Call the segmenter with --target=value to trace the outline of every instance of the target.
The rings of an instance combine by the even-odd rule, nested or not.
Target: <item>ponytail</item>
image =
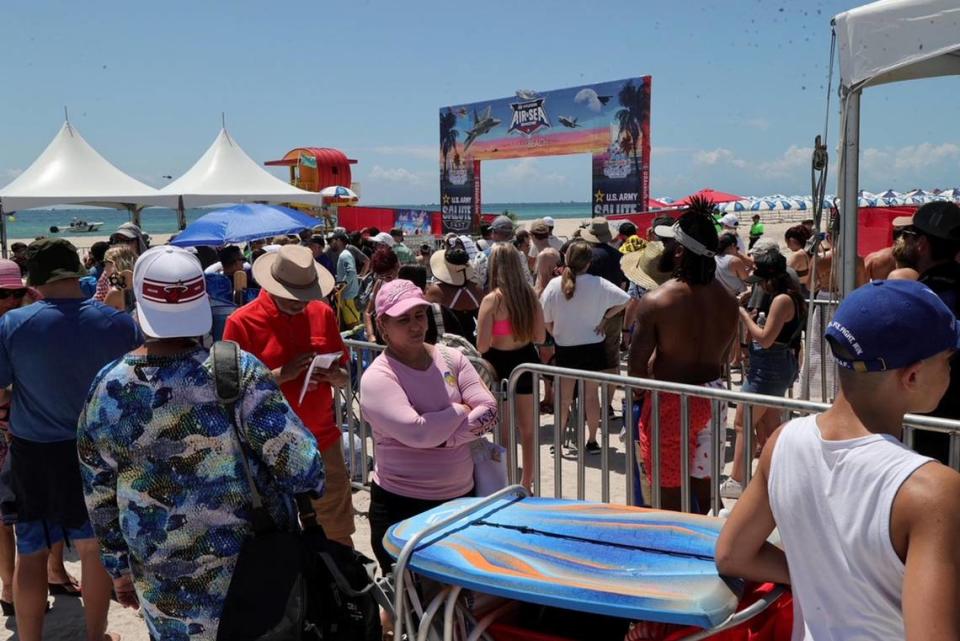
[[[567,300],[571,299],[575,294],[576,282],[576,273],[568,266],[563,269],[561,280],[561,289],[564,295]]]
[[[569,300],[574,296],[576,287],[576,275],[586,270],[590,263],[592,258],[592,250],[589,244],[582,240],[578,240],[571,243],[567,249],[565,259],[566,266],[562,272],[561,281],[561,289],[566,299]]]

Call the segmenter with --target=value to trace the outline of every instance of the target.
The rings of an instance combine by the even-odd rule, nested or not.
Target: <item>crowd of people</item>
[[[82,595],[88,640],[104,640],[110,599],[141,610],[151,639],[213,639],[243,541],[252,529],[248,468],[277,528],[296,527],[295,495],[306,495],[328,539],[352,548],[355,530],[351,483],[335,409],[336,391],[354,375],[346,334],[384,346],[359,381],[359,408],[372,429],[375,457],[370,489],[371,546],[384,574],[393,562],[381,543],[389,526],[452,499],[474,494],[474,451],[490,430],[519,436],[522,485],[534,488],[534,417],[537,406],[565,426],[574,404],[574,380],[564,376],[537,390],[529,373],[516,380],[516,426],[499,413],[489,380],[507,380],[518,366],[532,362],[710,387],[739,368],[745,392],[782,397],[794,386],[804,362],[809,296],[829,301],[837,295],[831,240],[802,223],[773,240],[756,217],[744,243],[736,215],[717,216],[712,202],[696,198],[681,213],[659,216],[642,235],[633,223],[593,218],[564,240],[554,235],[555,220],[543,217],[521,230],[509,216],[499,216],[476,237],[454,234],[411,249],[401,229],[302,233],[222,247],[153,246],[137,226],[127,223],[84,257],[65,239],[39,239],[0,263],[0,376],[2,421],[0,499],[5,525],[0,531],[0,603],[25,641],[41,640],[48,593]],[[960,420],[958,369],[949,367],[958,346],[960,209],[950,203],[932,203],[895,222],[894,246],[866,258],[861,277],[875,282],[856,291],[823,326],[839,374],[837,399],[829,413],[788,423],[775,409],[754,406],[750,426],[741,407],[736,408],[733,469],[720,488],[724,497],[739,498],[718,547],[718,565],[725,574],[794,584],[798,601],[822,613],[823,620],[799,617],[811,632],[841,620],[854,592],[838,597],[849,564],[872,568],[859,589],[877,632],[936,624],[941,632],[957,631],[940,609],[957,597],[957,551],[945,547],[957,530],[958,474],[930,460],[949,461],[949,438],[931,431],[916,435],[917,454],[899,445],[900,423],[908,411]],[[693,510],[708,512],[713,483],[711,402],[691,395],[685,414],[679,394],[660,393],[658,415],[639,391],[636,432],[643,474],[653,480],[653,423],[659,423],[660,496],[665,509],[680,509],[682,484],[690,482]],[[221,339],[239,345],[240,397],[228,408],[219,396],[209,347]],[[596,382],[580,388],[586,423],[577,440],[587,455],[602,452],[597,436],[605,412]],[[744,488],[744,430],[755,431],[762,449],[756,480]],[[63,546],[75,547],[83,569],[80,583],[63,569]],[[681,419],[689,419],[689,465],[681,465]],[[780,527],[785,553],[764,543],[775,523]],[[927,575],[946,580],[948,596],[930,594]],[[824,522],[854,534],[832,539]]]

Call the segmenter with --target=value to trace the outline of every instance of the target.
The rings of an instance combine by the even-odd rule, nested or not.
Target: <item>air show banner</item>
[[[591,153],[593,177],[592,198],[594,215],[629,213],[645,210],[649,181],[650,137],[649,132],[651,76],[634,78],[543,92],[519,90],[511,97],[469,104],[444,107],[440,110],[440,156],[441,202],[445,230],[461,232],[478,227],[480,214],[480,161],[587,153]]]

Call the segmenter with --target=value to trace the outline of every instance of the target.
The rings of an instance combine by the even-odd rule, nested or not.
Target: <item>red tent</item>
[[[740,200],[744,200],[744,196],[718,191],[709,188],[705,188],[680,200],[676,201],[671,205],[675,207],[688,205],[691,199],[695,197],[699,197],[706,198],[716,204]]]
[[[672,208],[672,205],[652,198],[648,198],[646,204],[646,210],[657,209]]]

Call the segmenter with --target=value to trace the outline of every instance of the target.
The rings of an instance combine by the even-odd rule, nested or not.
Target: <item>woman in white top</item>
[[[736,234],[725,233],[719,237],[718,251],[716,257],[716,278],[733,296],[738,296],[748,289],[745,281],[749,275],[748,267],[743,259],[738,254]]]
[[[604,367],[605,321],[623,310],[630,298],[627,293],[603,278],[586,274],[592,258],[592,250],[585,241],[574,241],[567,249],[565,259],[566,266],[561,276],[550,281],[541,295],[546,330],[551,333],[556,344],[556,364],[560,367],[600,372]],[[589,453],[595,454],[601,451],[595,439],[600,420],[600,408],[597,383],[585,383],[585,409],[588,428],[588,438],[585,449]],[[572,399],[573,380],[562,379],[559,424],[565,426]]]

